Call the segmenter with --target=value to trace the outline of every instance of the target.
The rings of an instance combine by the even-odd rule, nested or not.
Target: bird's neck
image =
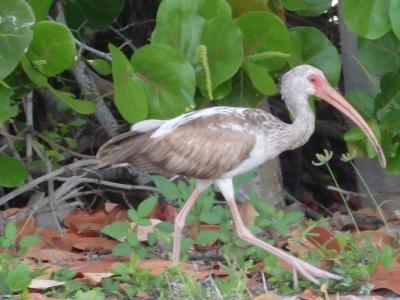
[[[288,126],[287,136],[289,140],[290,148],[288,149],[294,149],[303,145],[307,142],[314,131],[315,127],[315,115],[312,110],[308,102],[308,94],[296,94],[297,101],[287,101],[288,110],[289,110],[294,120],[293,123]]]

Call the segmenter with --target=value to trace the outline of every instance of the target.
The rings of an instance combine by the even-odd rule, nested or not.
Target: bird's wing
[[[169,175],[177,174],[197,178],[218,178],[223,174],[232,170],[248,157],[256,142],[253,130],[257,124],[257,114],[245,114],[245,109],[225,108],[219,108],[206,109],[186,114],[165,122],[157,129],[145,132],[129,132],[113,138],[100,148],[97,156],[100,160],[99,167],[103,168],[113,164],[122,163],[129,163],[137,168],[148,172]]]

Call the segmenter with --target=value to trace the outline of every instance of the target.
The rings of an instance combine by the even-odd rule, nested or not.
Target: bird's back
[[[223,107],[215,107],[188,113],[168,121],[143,121],[149,123],[147,124],[140,122],[134,125],[131,132],[122,134],[112,139],[101,147],[97,155],[100,160],[99,168],[104,168],[114,164],[123,163],[128,163],[141,170],[164,175],[182,175],[202,179],[216,179],[230,172],[239,166],[245,161],[250,159],[260,131],[259,124],[265,123],[273,116],[260,110],[254,109]],[[158,124],[156,126],[148,126],[148,124]]]

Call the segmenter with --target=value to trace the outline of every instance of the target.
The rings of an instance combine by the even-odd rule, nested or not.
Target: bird
[[[178,265],[180,258],[182,232],[187,215],[203,191],[213,184],[219,188],[232,214],[233,223],[238,236],[249,243],[257,246],[287,262],[293,269],[309,280],[318,284],[320,279],[332,279],[339,280],[343,277],[314,266],[258,238],[247,229],[242,220],[235,199],[232,177],[245,173],[286,151],[300,147],[308,141],[315,128],[315,115],[308,102],[309,96],[313,95],[327,102],[352,120],[366,135],[374,147],[382,167],[386,166],[385,157],[376,136],[362,117],[328,82],[322,71],[310,65],[300,65],[288,71],[281,78],[280,90],[282,98],[293,118],[292,123],[286,123],[266,111],[256,108],[232,107],[210,107],[186,113],[168,120],[144,120],[133,125],[130,131],[116,136],[99,148],[97,155],[98,163],[97,168],[101,169],[124,163],[146,172],[169,176],[179,175],[189,177],[195,181],[194,190],[176,217],[174,225],[172,260],[173,265]]]

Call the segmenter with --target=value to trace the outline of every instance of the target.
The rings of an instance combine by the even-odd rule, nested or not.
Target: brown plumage
[[[239,116],[223,114],[217,114],[209,116],[203,116],[181,124],[170,133],[156,138],[151,137],[155,130],[140,133],[134,131],[122,134],[110,140],[99,149],[97,157],[101,160],[97,168],[105,168],[117,163],[128,163],[140,170],[165,176],[180,175],[201,179],[217,179],[223,174],[232,170],[248,157],[255,142],[254,136],[248,134],[248,130],[254,129],[257,125],[260,117],[253,118],[247,118],[246,122]],[[235,123],[241,124],[245,130],[241,132],[230,128]]]

